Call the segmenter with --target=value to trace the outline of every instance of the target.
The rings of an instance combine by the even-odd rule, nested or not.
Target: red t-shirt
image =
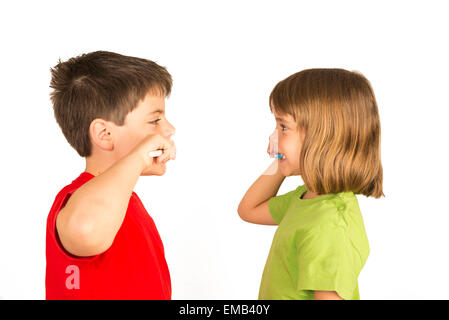
[[[153,220],[145,209],[136,193],[132,193],[124,220],[110,248],[99,255],[88,257],[77,257],[67,252],[61,244],[56,229],[56,218],[58,213],[73,192],[79,187],[94,177],[91,173],[84,172],[69,185],[63,188],[56,197],[47,219],[46,244],[46,299],[149,299],[160,300],[171,299],[171,283],[169,271],[165,258],[163,245]]]

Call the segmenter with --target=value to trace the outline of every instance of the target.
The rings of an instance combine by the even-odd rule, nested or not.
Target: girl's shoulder
[[[346,192],[334,194],[328,194],[309,199],[300,199],[300,196],[303,192],[299,186],[296,190],[299,197],[296,197],[295,203],[290,206],[289,211],[286,217],[286,223],[293,223],[302,228],[309,229],[320,229],[334,227],[339,227],[348,228],[363,222],[361,218],[361,214],[356,196],[351,192]]]

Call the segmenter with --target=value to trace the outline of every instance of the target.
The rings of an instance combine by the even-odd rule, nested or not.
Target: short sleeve
[[[281,222],[290,204],[292,198],[298,193],[297,189],[296,189],[285,194],[273,197],[269,199],[268,204],[269,211],[274,221],[278,224]]]
[[[51,212],[48,218],[47,227],[47,233],[52,243],[59,252],[63,255],[73,260],[86,261],[92,260],[100,255],[88,256],[76,256],[67,251],[62,244],[60,240],[56,225],[56,221],[57,217],[60,212],[65,206],[67,202],[72,195],[76,190],[76,189],[66,187],[60,191],[55,200],[50,212]]]
[[[330,223],[326,223],[309,231],[307,236],[302,239],[302,243],[298,244],[298,277],[297,290],[313,290],[336,291],[340,297],[346,300],[352,300],[357,286],[357,279],[362,267],[360,256],[348,238],[346,227]]]

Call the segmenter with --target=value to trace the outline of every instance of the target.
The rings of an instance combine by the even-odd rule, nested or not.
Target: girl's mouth
[[[276,159],[277,157],[281,162],[285,160],[286,159],[285,155],[281,153],[277,153],[276,155]]]

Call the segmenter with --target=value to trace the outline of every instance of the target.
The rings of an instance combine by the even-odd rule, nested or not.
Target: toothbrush
[[[276,153],[275,156],[275,158],[281,159],[285,158],[284,155],[280,154],[281,153]]]
[[[149,153],[149,156],[152,157],[156,157],[160,156],[163,152],[162,150],[155,150],[157,151],[153,151]]]
[[[285,156],[278,152],[278,131],[276,128],[273,133],[270,135],[269,140],[269,145],[268,150],[267,150],[270,156],[278,159],[285,159]]]
[[[154,151],[150,152],[149,151],[149,156],[152,157],[156,157],[160,156],[163,152],[163,150],[159,150],[161,149],[157,150]],[[170,155],[170,159],[173,160],[176,158],[176,151],[174,147],[170,149],[168,149],[167,153],[168,151]]]

